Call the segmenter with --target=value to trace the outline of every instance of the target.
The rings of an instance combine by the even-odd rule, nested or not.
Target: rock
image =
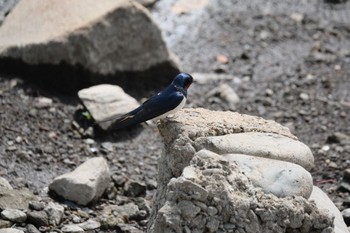
[[[114,122],[106,120],[112,119],[118,116],[127,113],[140,105],[135,99],[124,92],[123,89],[115,85],[103,84],[80,90],[78,93],[78,95],[84,105],[91,114],[96,122],[101,126],[101,128],[106,130]]]
[[[315,186],[314,187],[312,193],[309,199],[315,202],[317,207],[321,210],[325,210],[334,217],[334,232],[337,233],[349,233],[349,232],[345,223],[342,215],[338,209],[327,195],[319,188]]]
[[[350,168],[346,169],[345,168],[343,175],[343,181],[349,183],[350,183]]]
[[[50,202],[47,207],[45,207],[44,211],[46,212],[49,219],[49,224],[55,226],[59,225],[63,216],[64,212],[64,207],[56,203],[52,202]]]
[[[127,181],[124,186],[124,191],[126,196],[134,197],[145,196],[146,194],[146,185],[142,183],[135,181]]]
[[[114,205],[113,210],[118,213],[118,215],[124,216],[128,218],[126,219],[134,219],[137,215],[139,210],[138,206],[133,203],[129,203],[124,205],[119,206],[115,206]]]
[[[4,189],[0,189],[0,209],[12,208],[13,209],[27,209],[31,201],[35,201],[38,199],[37,198],[33,193],[26,189],[16,190]]]
[[[39,97],[35,99],[34,105],[35,107],[40,109],[41,108],[47,108],[51,107],[53,102],[52,99],[45,97]]]
[[[45,204],[43,202],[37,201],[33,201],[35,202],[31,202],[29,203],[29,207],[30,209],[39,211],[44,209],[45,208]]]
[[[350,145],[350,135],[345,134],[340,132],[335,132],[335,133],[328,137],[327,141],[331,143],[338,143],[342,145]]]
[[[197,151],[204,148],[219,154],[224,154],[231,153],[251,155],[285,161],[297,164],[310,171],[314,164],[314,157],[309,147],[299,141],[280,135],[268,133],[247,132],[247,133],[230,134],[221,136],[197,138],[195,141],[194,145]]]
[[[31,211],[27,213],[28,222],[34,224],[36,227],[47,226],[49,225],[49,217],[47,213],[48,212],[42,211]]]
[[[79,224],[77,225],[86,231],[87,230],[92,230],[100,228],[101,224],[98,222],[92,219],[90,219],[85,222]]]
[[[73,66],[80,65],[85,69],[93,73],[103,75],[114,74],[118,72],[135,72],[144,71],[158,65],[178,70],[177,66],[167,48],[162,36],[161,31],[152,19],[148,10],[136,2],[127,0],[117,1],[102,0],[98,2],[91,0],[70,1],[66,0],[59,1],[51,0],[40,3],[33,1],[21,1],[7,17],[0,30],[0,57],[4,58],[19,59],[26,63],[34,65],[41,64],[51,64],[56,65],[63,63]],[[35,27],[35,34],[31,31]]]
[[[72,172],[65,174],[55,178],[53,182],[49,185],[49,189],[67,200],[73,201],[81,205],[86,205],[92,201],[97,200],[103,193],[108,186],[110,181],[109,168],[106,160],[102,157],[97,157],[89,159],[79,166]]]
[[[27,216],[23,211],[15,209],[6,209],[1,212],[1,217],[5,219],[12,221],[10,222],[20,223],[25,222],[27,218]]]
[[[302,197],[298,196],[279,198],[273,195],[264,193],[254,186],[248,177],[241,172],[239,166],[212,152],[206,153],[199,152],[194,155],[186,169],[193,170],[197,178],[188,179],[182,176],[172,178],[165,188],[160,190],[165,192],[164,201],[155,200],[155,204],[161,203],[158,211],[153,212],[153,216],[150,220],[147,232],[153,233],[168,232],[242,232],[251,233],[262,232],[266,233],[279,232],[332,232],[333,224],[333,217],[326,211],[319,210],[314,203],[308,201]]]
[[[9,221],[0,219],[0,229],[4,228],[8,228],[12,226],[13,224]]]
[[[116,217],[113,215],[107,217],[105,216],[101,216],[100,215],[99,220],[101,224],[101,229],[114,229],[118,228],[118,225],[124,223],[124,220],[120,217]]]
[[[160,176],[158,182],[168,182],[171,177],[180,175],[184,167],[188,165],[196,150],[193,143],[197,138],[229,134],[250,132],[273,133],[288,137],[292,139],[296,139],[296,137],[290,133],[289,129],[273,121],[265,120],[261,118],[228,111],[212,111],[201,108],[187,108],[179,111],[170,119],[161,120],[161,124],[157,126],[164,140],[167,157],[161,158],[159,170],[165,169],[168,172]]]
[[[0,233],[24,233],[24,231],[18,229],[12,228],[2,228],[4,229],[0,229]]]
[[[40,233],[40,232],[34,225],[30,224],[29,223],[26,227],[27,231],[27,233]]]
[[[239,97],[236,93],[228,84],[224,83],[222,84],[221,84],[217,87],[213,89],[208,93],[206,94],[206,98],[209,98],[214,96],[218,96],[225,102],[229,105],[231,109],[235,109],[236,108],[235,106],[240,102],[240,98]]]
[[[61,230],[63,232],[67,232],[71,233],[78,232],[84,232],[84,228],[83,230],[80,226],[72,224],[68,224],[68,225],[63,226]]]
[[[350,183],[346,182],[341,182],[338,188],[338,191],[342,192],[346,192],[350,193]]]
[[[346,225],[350,225],[350,208],[346,208],[348,209],[344,209],[341,213],[343,218]]]
[[[6,179],[2,177],[0,177],[0,189],[8,189],[12,190],[13,189],[12,187]]]
[[[262,188],[263,192],[268,193],[272,193],[278,197],[295,196],[293,195],[301,196],[307,199],[310,197],[313,187],[313,181],[310,173],[300,166],[292,163],[257,157],[239,154],[228,154],[223,156],[230,162],[236,163],[240,169],[252,182],[254,186]],[[197,153],[213,153],[208,151],[204,150]]]
[[[0,27],[3,22],[6,16],[20,0],[4,0],[0,2]]]
[[[304,15],[300,13],[294,12],[296,13],[292,13],[290,16],[290,18],[294,21],[298,23],[302,23],[302,22],[304,19]]]
[[[300,99],[301,99],[305,101],[309,100],[310,97],[309,96],[307,93],[302,93],[299,95]]]

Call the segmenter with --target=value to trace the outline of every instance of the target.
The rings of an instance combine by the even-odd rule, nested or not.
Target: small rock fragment
[[[129,181],[124,184],[125,195],[132,197],[146,196],[146,190],[147,189],[145,184],[140,182],[134,181]]]
[[[72,224],[68,224],[68,225],[63,226],[61,229],[62,232],[73,233],[80,232],[84,232],[84,228],[83,230],[80,226]]]

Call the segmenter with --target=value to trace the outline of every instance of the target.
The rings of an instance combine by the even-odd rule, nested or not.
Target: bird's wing
[[[113,124],[111,128],[116,129],[120,129],[149,120],[168,112],[172,110],[178,106],[182,102],[183,98],[185,98],[181,92],[174,92],[170,93],[164,92],[150,98],[140,106],[134,110],[116,119]]]

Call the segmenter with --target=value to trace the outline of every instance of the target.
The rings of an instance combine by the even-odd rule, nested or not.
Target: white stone
[[[24,231],[18,229],[12,228],[2,228],[4,229],[0,229],[0,233],[24,233]]]
[[[60,64],[62,61],[70,65],[80,65],[91,72],[105,75],[126,71],[141,71],[163,63],[176,66],[162,38],[161,31],[152,19],[148,10],[136,2],[128,0],[102,0],[98,1],[92,0],[62,0],[58,1],[54,0],[37,1],[33,0],[28,0],[19,2],[6,18],[0,29],[0,57],[7,57],[15,59],[20,59],[29,64]]]
[[[321,189],[314,185],[312,193],[309,199],[310,200],[314,201],[319,209],[323,209],[326,210],[335,217],[334,222],[335,229],[335,233],[349,233],[347,226],[344,221],[343,217],[341,213],[328,196]]]
[[[299,165],[287,162],[239,154],[228,154],[223,156],[226,159],[231,162],[235,162],[243,173],[251,180],[254,185],[261,188],[266,193],[272,193],[278,197],[295,196],[293,195],[301,196],[308,199],[311,194],[313,186],[313,182],[311,174]]]
[[[0,189],[8,189],[12,190],[13,189],[9,182],[4,178],[2,177],[0,177]]]
[[[27,218],[27,216],[23,211],[16,209],[6,209],[1,212],[1,217],[5,219],[9,220],[13,222],[20,223],[25,222]]]
[[[56,177],[53,182],[49,185],[49,189],[53,191],[64,198],[68,200],[73,201],[81,205],[86,205],[90,202],[99,198],[103,193],[109,184],[110,178],[109,170],[107,162],[104,158],[100,157],[95,157],[88,160],[82,164],[73,171],[69,173]]]
[[[79,226],[85,230],[93,230],[99,228],[100,228],[101,225],[100,222],[96,221],[92,219],[90,219],[85,222],[78,224],[78,226]]]
[[[84,232],[84,228],[83,230],[80,226],[72,224],[68,224],[68,225],[63,226],[61,230],[63,232],[75,233],[76,232]]]
[[[207,137],[197,138],[194,144],[197,150],[204,149],[204,148],[220,154],[234,153],[250,155],[291,162],[299,165],[310,171],[314,164],[314,158],[310,148],[301,142],[281,135],[269,133],[248,132],[246,133],[229,134],[221,136]]]
[[[89,88],[83,89],[78,92],[78,95],[84,105],[91,114],[95,120],[103,129],[107,129],[113,122],[113,118],[126,113],[134,109],[139,106],[139,103],[132,97],[125,93],[121,87],[114,85],[104,84],[100,84],[102,85],[93,86]]]

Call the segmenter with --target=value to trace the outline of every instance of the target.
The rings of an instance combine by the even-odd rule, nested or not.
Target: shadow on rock
[[[170,83],[173,78],[180,71],[167,63],[159,64],[144,71],[136,72],[119,72],[109,75],[104,75],[92,73],[88,71],[79,65],[72,66],[62,62],[57,65],[47,64],[33,65],[29,65],[19,60],[7,58],[8,59],[0,59],[0,66],[1,74],[8,78],[19,77],[24,80],[25,84],[34,85],[49,91],[53,94],[62,94],[75,95],[80,89],[103,83],[114,84],[121,86],[124,90],[133,96],[138,97],[146,96],[152,91],[161,89]]]

